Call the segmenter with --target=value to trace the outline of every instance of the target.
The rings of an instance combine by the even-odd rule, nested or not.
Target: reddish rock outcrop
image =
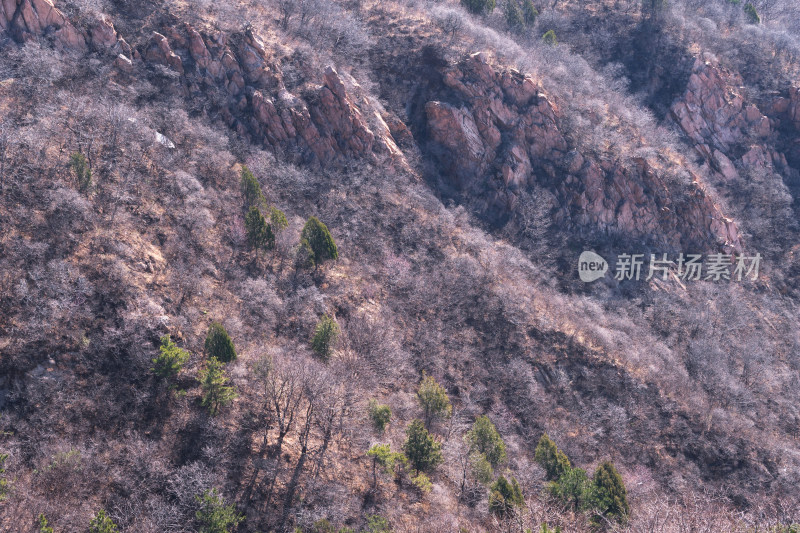
[[[600,160],[570,149],[570,144],[559,128],[561,116],[557,105],[529,78],[514,70],[502,70],[491,65],[482,54],[473,54],[463,62],[448,68],[441,74],[444,84],[451,90],[446,101],[434,99],[425,104],[428,136],[432,142],[431,152],[453,185],[475,200],[476,206],[490,217],[501,220],[516,210],[520,191],[538,181],[552,184],[561,203],[559,219],[597,229],[623,233],[632,237],[654,238],[672,245],[741,248],[741,241],[734,223],[722,215],[711,200],[695,182],[683,196],[669,190],[658,169],[659,164],[640,159],[631,163],[612,158]]]
[[[740,76],[725,69],[712,56],[704,56],[696,60],[684,96],[672,105],[672,117],[695,145],[696,151],[710,163],[711,167],[728,180],[736,178],[739,174],[736,164],[748,167],[770,166],[781,167],[786,165],[786,158],[772,147],[775,127],[782,116],[788,115],[789,120],[794,120],[791,98],[778,98],[764,108],[764,112],[752,102],[748,102],[742,92],[742,80]]]
[[[87,50],[86,37],[73,26],[60,10],[55,7],[51,0],[0,0],[0,29],[8,31],[15,40],[22,42],[35,37],[46,36],[51,37],[56,45],[63,48],[79,50]]]
[[[168,66],[180,74],[184,73],[183,65],[181,59],[171,48],[169,42],[165,36],[159,33],[154,32],[143,54],[144,60]]]
[[[221,113],[231,127],[243,135],[248,135],[272,148],[294,153],[300,152],[306,161],[324,165],[336,164],[354,158],[371,158],[382,153],[405,166],[403,155],[392,137],[392,130],[368,99],[353,96],[346,86],[343,76],[330,66],[324,72],[321,85],[304,87],[302,98],[285,89],[280,64],[270,58],[270,52],[251,31],[230,35],[221,33],[205,34],[185,24],[180,32],[173,28],[153,35],[141,53],[145,61],[166,65],[181,74],[191,93],[200,96],[203,84],[221,87],[229,95],[229,104]],[[130,69],[126,61],[118,60],[119,68]],[[358,89],[354,79],[346,82],[352,88]]]
[[[118,36],[112,22],[106,17],[104,16],[94,24],[89,31],[90,41],[92,45],[95,49],[108,49],[117,45],[118,40]]]
[[[563,157],[567,150],[567,144],[556,123],[557,108],[537,87],[535,83],[515,70],[498,71],[490,65],[482,54],[476,53],[460,64],[446,70],[442,77],[444,84],[459,96],[457,104],[430,100],[425,106],[428,133],[435,146],[434,151],[445,171],[459,188],[464,188],[477,179],[481,182],[488,175],[495,193],[485,207],[489,210],[512,211],[516,206],[519,188],[529,185],[531,180],[532,160],[546,155],[555,158]]]
[[[710,159],[715,149],[726,154],[735,146],[746,142],[752,138],[767,138],[771,132],[770,122],[755,105],[746,103],[739,89],[743,84],[741,77],[724,69],[711,58],[705,57],[696,60],[684,97],[671,106],[672,115],[687,135],[694,141],[699,152]]]
[[[724,217],[696,184],[679,202],[668,190],[656,165],[643,159],[632,164],[611,158],[601,160],[575,151],[561,131],[559,107],[530,78],[513,69],[498,69],[481,54],[474,54],[462,63],[443,69],[442,79],[447,90],[423,105],[430,146],[443,171],[460,189],[489,192],[475,195],[480,209],[504,217],[516,209],[521,191],[537,180],[547,182],[562,202],[559,216],[568,221],[635,237],[651,237],[670,243],[741,248],[735,225]],[[251,30],[235,34],[198,30],[186,24],[166,26],[134,50],[119,36],[109,20],[103,19],[90,24],[87,36],[77,31],[49,0],[0,0],[0,25],[23,41],[28,36],[53,35],[60,45],[99,51],[110,56],[120,71],[133,74],[137,62],[161,64],[177,72],[186,96],[203,98],[209,85],[223,90],[228,100],[217,110],[232,129],[263,144],[313,164],[330,165],[385,156],[404,168],[407,164],[397,143],[410,148],[415,142],[407,126],[370,100],[353,79],[329,66],[321,76],[319,85],[307,83],[292,92],[284,85],[281,65]],[[735,165],[722,159],[728,149],[754,130],[763,136],[770,135],[770,121],[753,106],[746,105],[733,90],[721,96],[713,89],[719,85],[731,86],[719,69],[697,64],[686,100],[673,111],[693,138],[730,174]],[[750,150],[745,160],[754,165],[772,159],[772,155]],[[797,94],[787,100],[786,112],[798,116]],[[719,122],[707,121],[713,115]]]
[[[789,117],[796,129],[800,130],[800,87],[794,85],[789,92],[789,105],[788,109]]]

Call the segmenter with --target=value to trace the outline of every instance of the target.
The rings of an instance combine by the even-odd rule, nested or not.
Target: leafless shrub
[[[200,462],[196,461],[177,469],[172,473],[167,481],[168,490],[171,497],[175,499],[176,505],[182,514],[185,516],[191,515],[198,506],[194,496],[201,494],[205,491],[210,489],[214,486],[216,479],[209,468]]]

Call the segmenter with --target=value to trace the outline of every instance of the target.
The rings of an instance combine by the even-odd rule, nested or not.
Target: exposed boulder
[[[800,163],[800,87],[795,85],[781,92],[776,91],[764,103],[764,112],[771,120],[775,129],[779,130],[782,137],[777,144],[781,145],[782,153],[778,153],[772,150],[768,154],[773,161],[773,165],[779,169],[784,168],[787,164],[787,158],[796,169]],[[751,156],[748,160],[752,160]]]
[[[154,32],[150,39],[143,55],[144,60],[168,66],[180,74],[184,74],[184,70],[181,58],[173,51],[166,37],[160,33]]]
[[[109,49],[116,46],[118,42],[118,36],[112,22],[106,17],[104,16],[97,21],[92,26],[89,33],[90,37],[90,41],[94,49],[101,50]]]
[[[119,54],[115,59],[114,66],[121,71],[127,73],[131,73],[134,69],[132,60],[123,54]]]
[[[698,153],[709,161],[712,167],[729,180],[737,173],[734,166],[737,161],[746,165],[753,161],[752,156],[744,160],[736,155],[749,151],[754,146],[761,146],[768,154],[767,160],[781,161],[781,156],[768,147],[769,140],[774,134],[773,122],[753,103],[746,100],[741,88],[743,84],[740,76],[725,69],[712,56],[703,56],[696,59],[684,96],[673,104],[671,111],[674,119],[694,144]],[[789,109],[789,100],[773,102],[765,112],[772,115]]]
[[[87,47],[85,36],[73,26],[60,10],[55,7],[51,0],[0,0],[0,29],[7,31],[17,42],[22,42],[32,38],[47,36],[51,37],[56,45],[62,48],[84,51]]]
[[[349,97],[341,78],[335,69],[329,66],[326,70],[324,76],[324,85],[319,91],[319,100],[317,105],[311,106],[311,112],[321,133],[335,140],[338,147],[337,153],[345,154],[364,155],[371,152],[375,136],[367,124],[361,112]]]
[[[439,144],[442,149],[438,154],[448,173],[455,177],[462,185],[484,172],[487,160],[487,151],[473,116],[469,110],[438,101],[432,101],[425,104],[425,109],[429,134],[432,141]]]
[[[412,133],[409,127],[398,117],[392,113],[384,112],[381,116],[388,127],[393,141],[395,141],[398,146],[405,149],[415,146],[415,141]]]
[[[212,58],[203,38],[196,30],[187,24],[186,27],[186,31],[189,37],[188,42],[189,53],[199,69],[208,69],[212,62]]]
[[[730,159],[720,151],[715,149],[711,160],[719,171],[726,179],[731,180],[738,177],[738,172]]]

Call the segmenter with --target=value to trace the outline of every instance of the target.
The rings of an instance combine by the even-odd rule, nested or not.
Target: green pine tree
[[[200,533],[230,533],[240,523],[244,520],[244,516],[237,512],[234,504],[226,504],[224,499],[215,488],[204,492],[202,496],[195,496],[200,508],[196,513],[196,518],[200,525]]]
[[[314,253],[309,242],[305,239],[301,238],[297,251],[296,260],[296,268],[311,268],[315,266]]]
[[[586,473],[583,469],[577,468],[570,468],[555,481],[551,481],[548,485],[548,490],[552,495],[571,507],[576,511],[582,511],[588,509],[592,504],[594,500],[593,486]]]
[[[522,10],[517,0],[505,0],[502,6],[506,22],[511,29],[516,32],[520,32],[524,30],[526,26],[525,18]]]
[[[407,438],[403,446],[403,450],[412,467],[418,471],[428,471],[434,468],[444,460],[441,451],[441,444],[429,433],[420,420],[414,419],[409,425],[406,430]]]
[[[445,389],[430,375],[423,374],[423,378],[417,390],[417,398],[423,410],[424,420],[427,429],[434,418],[448,418],[452,412],[452,407]]]
[[[406,459],[403,454],[390,451],[390,444],[376,444],[369,449],[367,453],[368,457],[372,458],[373,462],[373,487],[377,486],[377,471],[379,467],[385,474],[390,476],[394,475],[396,467],[405,464]]]
[[[544,469],[546,474],[546,478],[551,481],[556,480],[569,471],[571,467],[569,460],[564,453],[559,450],[554,442],[549,437],[545,432],[540,439],[535,450],[535,459]]]
[[[85,191],[90,188],[92,181],[92,171],[86,158],[81,152],[74,152],[70,157],[69,167],[75,175],[77,184],[80,191]]]
[[[54,529],[50,526],[46,516],[42,513],[40,513],[37,518],[39,525],[39,533],[54,533]]]
[[[203,391],[202,398],[202,405],[208,409],[210,415],[214,416],[218,413],[220,408],[228,404],[236,397],[236,393],[233,387],[227,385],[228,379],[224,374],[224,366],[217,358],[211,357],[200,371],[198,377]]]
[[[247,167],[243,165],[241,172],[241,180],[240,182],[241,190],[244,201],[245,208],[256,207],[260,207],[266,205],[266,201],[259,183],[257,179]]]
[[[480,15],[487,14],[491,13],[494,9],[496,5],[495,0],[461,0],[461,4],[469,11],[474,14]]]
[[[491,464],[483,453],[475,452],[469,456],[470,472],[473,478],[482,484],[486,485],[492,481],[494,474],[494,470]]]
[[[270,225],[274,233],[278,234],[279,233],[287,228],[288,228],[288,221],[284,212],[279,209],[275,207],[270,207]]]
[[[549,30],[544,34],[542,38],[545,43],[549,45],[554,46],[558,44],[556,33],[555,33],[553,29]]]
[[[493,423],[487,416],[478,416],[471,429],[467,434],[468,441],[473,452],[477,452],[483,455],[493,468],[506,461],[506,448],[503,440]]]
[[[535,23],[536,19],[539,15],[539,13],[532,1],[533,0],[523,0],[522,6],[523,16],[525,23],[527,27],[531,27]]]
[[[412,475],[410,479],[411,479],[412,485],[421,493],[430,493],[433,487],[432,483],[429,478],[425,473],[421,472],[417,472],[416,475]]]
[[[516,508],[524,506],[524,498],[520,487],[516,479],[512,476],[510,481],[501,475],[496,482],[491,487],[489,497],[489,509],[491,513],[500,516],[505,517],[513,515]]]
[[[630,507],[627,500],[627,492],[622,477],[611,462],[606,461],[599,465],[595,472],[593,477],[594,493],[594,505],[602,515],[620,521],[625,521],[630,514]]]
[[[248,244],[257,254],[259,250],[269,250],[275,247],[275,236],[270,226],[260,211],[258,207],[251,206],[245,217],[245,227]]]
[[[367,517],[367,521],[366,528],[362,533],[392,533],[392,529],[387,519],[379,515],[371,515]]]
[[[89,533],[116,533],[118,529],[117,525],[107,515],[105,510],[101,509],[95,516],[90,523],[89,528]]]
[[[224,363],[227,363],[237,358],[237,356],[234,345],[224,326],[220,323],[215,321],[210,324],[204,346],[206,354],[210,357],[215,358]]]
[[[190,355],[189,352],[178,347],[172,342],[169,335],[161,337],[161,345],[159,349],[159,355],[152,360],[154,367],[150,370],[160,377],[168,379],[178,374],[189,359]]]
[[[5,463],[10,455],[4,453],[0,453],[0,502],[6,500],[11,490],[11,483],[5,476],[6,469],[5,468]]]
[[[751,24],[760,24],[761,20],[756,8],[750,1],[744,5],[744,10],[747,20]]]
[[[375,429],[380,433],[384,433],[386,427],[389,423],[391,418],[391,410],[389,406],[384,404],[380,404],[374,399],[370,399],[368,406],[368,413]]]
[[[339,325],[334,318],[328,315],[323,315],[316,327],[311,343],[312,350],[326,360],[329,359],[335,347],[340,331]]]
[[[312,215],[307,221],[301,233],[301,246],[306,246],[310,256],[310,262],[315,268],[328,260],[334,260],[338,259],[338,250],[333,238],[326,225]]]

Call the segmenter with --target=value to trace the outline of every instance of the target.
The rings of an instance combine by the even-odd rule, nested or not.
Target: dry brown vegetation
[[[741,74],[754,101],[797,80],[797,30],[793,2],[761,0],[767,24],[748,28],[726,1],[671,4],[650,61],[640,58],[643,19],[637,2],[541,2],[537,24],[525,35],[509,33],[499,12],[484,18],[468,16],[458,4],[316,0],[239,2],[77,2],[61,6],[79,25],[104,12],[134,49],[143,49],[151,33],[185,21],[205,31],[241,32],[245,25],[259,36],[293,94],[312,95],[329,63],[359,83],[347,90],[408,124],[408,137],[398,141],[406,166],[386,156],[306,165],[306,154],[275,150],[226,123],[227,95],[212,86],[193,94],[190,82],[165,66],[140,62],[131,73],[121,72],[105,54],[63,51],[42,40],[0,42],[0,444],[12,490],[0,507],[0,532],[35,532],[41,512],[58,532],[83,531],[102,507],[126,533],[198,531],[196,495],[215,487],[247,517],[237,531],[311,530],[319,519],[361,532],[374,514],[387,518],[394,531],[538,531],[542,524],[577,532],[597,527],[546,494],[544,474],[533,458],[538,438],[546,431],[578,466],[587,470],[612,459],[625,481],[632,510],[629,522],[604,527],[635,532],[765,531],[800,521],[800,329],[797,324],[800,271],[797,163],[728,181],[702,167],[666,110],[684,92],[693,46],[715,53]],[[502,228],[486,223],[473,200],[438,187],[440,169],[429,155],[416,104],[436,80],[435,70],[479,49],[489,53],[493,65],[516,66],[536,79],[561,107],[571,148],[601,159],[611,153],[646,158],[658,153],[674,163],[670,194],[687,194],[678,163],[698,174],[715,200],[744,229],[745,246],[766,256],[761,279],[751,283],[604,283],[583,287],[573,273],[579,251],[650,253],[659,238],[634,239],[558,218],[558,190],[546,179],[524,191],[520,207]],[[420,492],[406,473],[374,479],[366,450],[379,442],[401,451],[408,422],[423,415],[414,392],[424,372],[445,386],[453,406],[452,417],[434,422],[431,429],[443,445],[444,463],[431,473],[432,492]],[[505,441],[509,460],[502,470],[517,477],[526,499],[525,509],[504,522],[488,513],[486,488],[475,482],[464,491],[465,432],[483,414],[489,415]],[[213,418],[201,406],[197,371],[204,365],[203,342],[210,321],[222,321],[240,354],[225,370],[239,396]],[[256,256],[246,246],[239,178],[242,163],[255,173],[268,203],[285,211],[289,224],[272,251]],[[327,224],[339,248],[339,259],[310,270],[295,264],[301,229],[311,215]],[[163,381],[150,370],[163,334],[191,353],[190,361],[173,381]],[[323,314],[335,316],[342,332],[330,362],[323,362],[309,347],[315,326]],[[91,164],[93,185],[82,192],[68,163],[73,152],[82,152]],[[366,411],[372,398],[392,407],[386,434],[375,433]],[[789,154],[798,133],[785,123],[770,145]],[[561,46],[542,44],[541,33],[555,27]]]

